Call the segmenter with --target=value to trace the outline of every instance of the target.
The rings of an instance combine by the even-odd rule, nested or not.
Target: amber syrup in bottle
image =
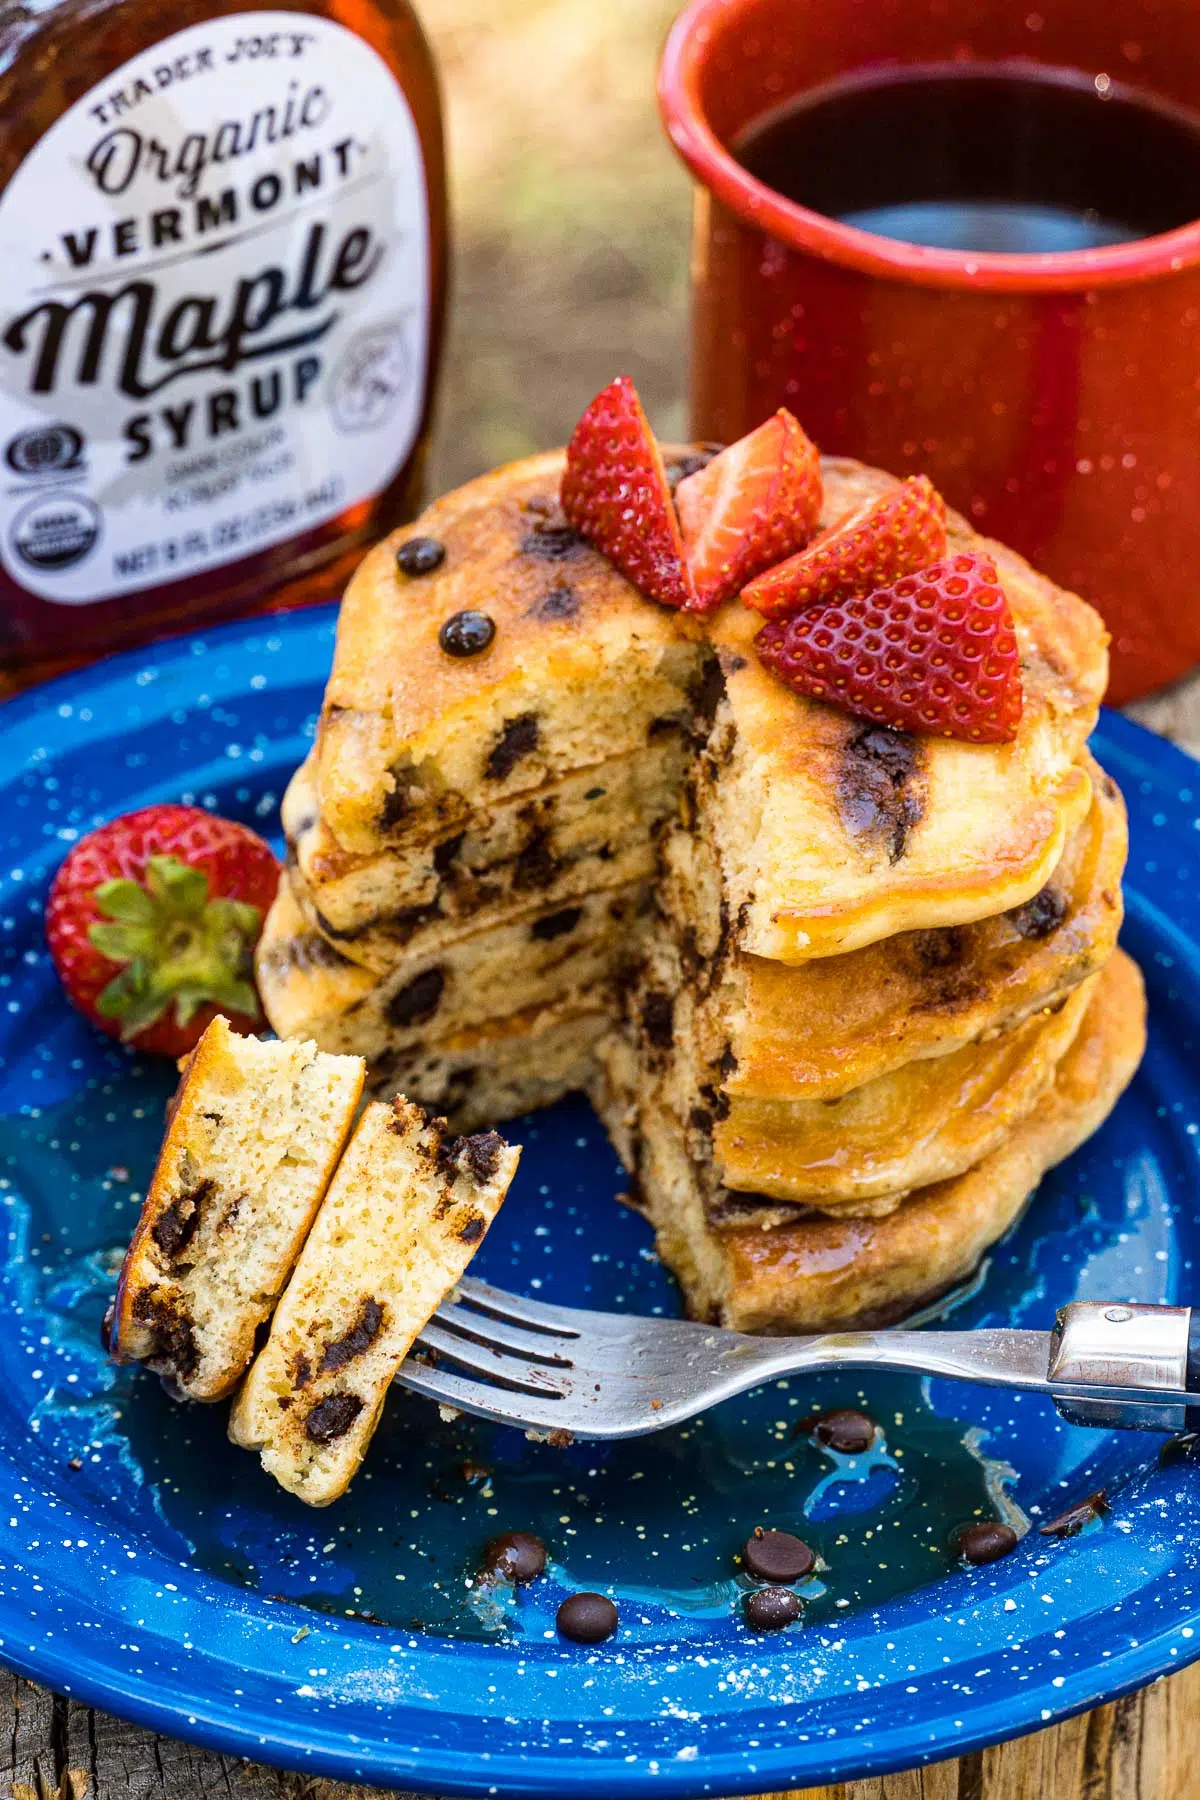
[[[335,597],[367,542],[417,511],[441,332],[446,252],[445,189],[440,102],[433,58],[408,0],[298,0],[275,8],[231,0],[58,0],[0,12],[0,664],[21,675],[241,612]]]

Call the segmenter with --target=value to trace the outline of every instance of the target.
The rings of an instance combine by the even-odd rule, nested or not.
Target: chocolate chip
[[[313,1443],[326,1444],[344,1435],[351,1427],[363,1409],[364,1402],[356,1395],[344,1392],[331,1395],[316,1404],[310,1411],[305,1421],[305,1433]]]
[[[574,931],[582,916],[582,907],[570,907],[535,921],[530,928],[530,936],[537,941],[550,941]]]
[[[1005,1557],[1015,1549],[1019,1541],[1016,1532],[1010,1527],[997,1521],[989,1521],[964,1527],[955,1537],[955,1551],[961,1559],[970,1565],[984,1565]]]
[[[363,1302],[355,1322],[341,1338],[329,1341],[326,1345],[319,1366],[321,1372],[336,1371],[366,1350],[381,1330],[384,1320],[384,1309],[376,1299],[368,1297]]]
[[[584,549],[584,541],[574,529],[565,523],[538,523],[522,540],[520,548],[523,553],[551,561],[563,560],[579,553]]]
[[[512,878],[514,887],[523,890],[543,888],[551,883],[559,871],[559,865],[550,848],[548,831],[541,829],[534,833],[515,858]]]
[[[903,857],[910,835],[923,816],[925,797],[922,751],[915,737],[889,727],[870,726],[859,729],[844,744],[835,790],[842,821],[849,835],[857,840],[875,839],[882,843],[893,865]]]
[[[771,1586],[755,1590],[746,1596],[743,1605],[747,1624],[757,1631],[778,1631],[796,1622],[801,1613],[801,1604],[796,1595],[786,1588]]]
[[[534,604],[530,611],[531,616],[544,621],[551,621],[572,618],[579,612],[580,601],[577,591],[565,583],[552,588]]]
[[[474,1215],[466,1221],[457,1233],[460,1241],[469,1244],[478,1243],[484,1235],[486,1227],[483,1219],[479,1215]]]
[[[669,1049],[673,1042],[673,1020],[674,1004],[670,994],[652,989],[643,997],[641,1009],[642,1026],[648,1042],[655,1048]]]
[[[484,772],[490,779],[503,780],[507,777],[520,759],[538,746],[540,732],[537,716],[532,713],[526,713],[507,721],[488,757]]]
[[[176,1261],[191,1242],[199,1226],[202,1206],[211,1194],[214,1183],[210,1180],[204,1180],[190,1190],[177,1196],[167,1207],[151,1229],[151,1237],[169,1263]]]
[[[441,968],[433,968],[423,972],[396,992],[384,1008],[388,1020],[400,1028],[423,1022],[434,1014],[440,1002],[445,984],[445,977]]]
[[[1014,928],[1022,938],[1039,941],[1050,937],[1061,925],[1067,910],[1067,899],[1051,887],[1046,887],[1022,905],[1010,911],[1008,916]]]
[[[618,1610],[609,1598],[593,1592],[585,1591],[568,1596],[559,1606],[556,1616],[556,1626],[560,1635],[574,1642],[585,1644],[599,1643],[612,1636],[618,1625]]]
[[[490,616],[479,611],[464,610],[452,615],[440,627],[438,637],[440,647],[446,654],[458,658],[470,657],[487,649],[494,639],[496,627]]]
[[[876,1427],[868,1416],[855,1410],[843,1409],[818,1416],[812,1424],[813,1435],[821,1445],[843,1454],[856,1455],[869,1449],[875,1440]]]
[[[485,1183],[494,1178],[505,1146],[505,1140],[493,1129],[453,1140],[452,1156],[453,1161],[460,1164],[465,1161],[468,1170],[476,1182]]]
[[[396,563],[401,572],[410,577],[426,575],[439,568],[445,558],[445,547],[439,540],[426,536],[417,536],[407,540],[396,550]]]
[[[447,875],[459,855],[466,834],[461,832],[435,846],[432,859],[435,872],[443,878]]]
[[[1109,1511],[1106,1490],[1101,1488],[1039,1528],[1040,1535],[1062,1539],[1076,1536],[1085,1526]]]
[[[541,1576],[546,1566],[547,1552],[544,1543],[534,1534],[518,1530],[504,1533],[492,1538],[484,1547],[479,1566],[481,1578],[511,1582],[518,1585],[526,1585]]]
[[[742,1552],[743,1563],[748,1573],[757,1580],[773,1583],[788,1583],[801,1579],[811,1573],[815,1565],[815,1555],[804,1542],[792,1534],[776,1530],[757,1530],[748,1540]]]

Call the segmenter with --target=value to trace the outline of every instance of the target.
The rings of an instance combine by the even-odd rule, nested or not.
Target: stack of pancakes
[[[1025,717],[1012,745],[978,746],[880,729],[787,691],[754,657],[755,618],[734,602],[703,622],[650,603],[566,526],[557,505],[561,452],[504,468],[451,494],[368,556],[347,592],[315,747],[284,801],[290,867],[259,947],[260,990],[276,1031],[368,1057],[374,1086],[425,1101],[465,1131],[585,1087],[601,1112],[694,1313],[747,1329],[786,1330],[896,1316],[965,1276],[1016,1215],[1041,1176],[1101,1122],[1138,1063],[1144,1032],[1140,978],[1116,947],[1126,843],[1122,799],[1086,751],[1106,677],[1105,631],[1095,613],[992,544],[1022,652]],[[826,523],[895,485],[890,477],[840,460],[824,465]],[[450,655],[441,627],[464,610],[487,615],[495,635],[477,656]],[[445,550],[433,573],[405,576],[395,552],[417,535]],[[950,550],[980,548],[978,536],[952,517]],[[704,454],[678,451],[668,469],[675,480]]]

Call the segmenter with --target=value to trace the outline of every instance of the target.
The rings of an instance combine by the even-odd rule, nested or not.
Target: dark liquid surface
[[[1200,216],[1200,115],[1149,99],[1118,83],[1068,71],[1031,73],[1025,65],[916,65],[898,73],[859,75],[823,85],[753,124],[732,147],[739,160],[758,179],[795,202],[848,224],[889,237],[941,248],[983,252],[1040,253],[1097,248],[1169,231]]]

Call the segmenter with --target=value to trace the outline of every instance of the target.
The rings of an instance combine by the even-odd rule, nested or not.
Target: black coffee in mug
[[[864,71],[815,88],[749,126],[731,148],[753,176],[793,201],[845,224],[907,242],[970,252],[1042,253],[1092,249],[1162,233],[1200,216],[1200,116],[1107,78],[1028,64],[975,62]]]

